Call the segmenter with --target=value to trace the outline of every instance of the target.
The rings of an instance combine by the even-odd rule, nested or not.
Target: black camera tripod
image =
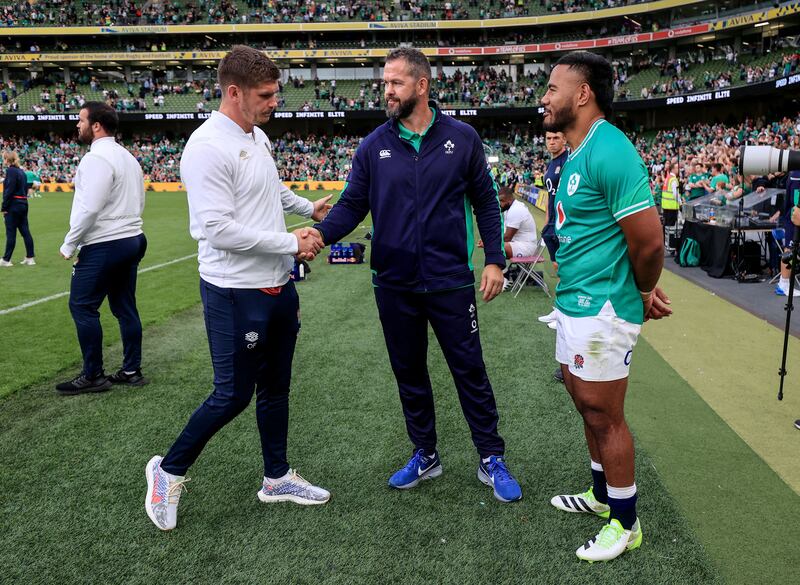
[[[731,261],[731,266],[735,280],[742,283],[759,281],[758,275],[749,274],[747,270],[748,266],[746,261],[743,257],[743,250],[746,239],[746,235],[744,229],[746,223],[746,219],[744,209],[744,194],[739,199],[732,232],[734,234],[734,244],[735,250],[732,254]]]
[[[786,375],[786,362],[791,319],[793,308],[793,296],[795,285],[795,277],[797,273],[798,261],[798,241],[800,234],[797,234],[792,244],[791,251],[781,256],[781,261],[788,264],[790,268],[790,278],[787,302],[785,306],[786,316],[781,366],[779,370],[780,382],[778,397],[779,401],[783,399],[783,393],[784,379]]]

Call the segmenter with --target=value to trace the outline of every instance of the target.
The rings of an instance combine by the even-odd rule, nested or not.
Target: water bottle
[[[711,224],[715,224],[715,211],[714,207],[711,207],[709,211],[709,223]]]

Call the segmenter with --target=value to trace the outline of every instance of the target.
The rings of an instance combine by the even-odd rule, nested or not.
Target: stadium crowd
[[[654,192],[658,192],[671,162],[678,162],[681,167],[681,184],[689,185],[691,175],[703,175],[708,180],[715,164],[722,165],[720,173],[728,179],[714,182],[718,194],[732,198],[738,183],[734,152],[741,144],[768,144],[776,147],[800,149],[800,115],[773,121],[749,119],[736,126],[701,124],[659,131],[656,135],[630,134],[649,170]],[[272,140],[275,156],[282,178],[287,181],[322,180],[345,181],[350,169],[350,164],[361,137],[342,135],[331,136],[311,134],[304,136],[289,132]],[[539,184],[549,160],[543,137],[531,132],[530,126],[513,128],[484,138],[486,153],[499,159],[492,171],[499,185]],[[37,171],[44,182],[70,182],[73,178],[77,164],[87,148],[74,139],[51,135],[43,139],[34,139],[11,136],[0,137],[0,150],[13,150],[19,153],[24,168]],[[159,135],[137,135],[124,142],[140,163],[148,180],[162,182],[179,181],[179,162],[186,138],[170,138]],[[745,193],[752,186],[747,178],[743,187]]]
[[[747,119],[734,127],[720,124],[701,124],[659,131],[652,139],[642,136],[636,137],[635,142],[650,172],[654,193],[658,192],[666,177],[671,163],[679,162],[680,172],[679,181],[684,187],[684,197],[688,199],[712,193],[718,201],[735,199],[760,187],[779,187],[782,177],[745,177],[741,180],[736,163],[736,149],[743,144],[769,145],[779,148],[800,149],[800,114],[793,118],[786,118],[769,122],[762,119]]]
[[[644,99],[725,88],[734,85],[758,83],[800,72],[800,52],[782,38],[776,45],[778,51],[762,55],[757,53],[739,54],[729,46],[723,45],[670,58],[664,53],[645,53],[613,61],[616,99]],[[193,96],[190,111],[208,111],[214,106],[210,102],[221,97],[220,86],[212,81],[158,78],[149,77],[132,82],[99,79],[88,71],[76,71],[68,85],[53,74],[0,83],[0,113],[21,111],[17,100],[21,92],[39,91],[38,103],[27,99],[22,111],[45,113],[76,111],[85,101],[101,99],[120,112],[138,111],[154,108],[188,111],[186,99],[176,100],[170,96]],[[433,79],[431,96],[444,106],[493,107],[535,107],[544,91],[547,77],[543,69],[513,78],[506,68],[475,67],[448,74],[440,73]],[[383,108],[381,80],[338,80],[347,91],[337,91],[337,80],[307,79],[290,76],[281,86],[283,108],[287,100],[293,103],[291,109],[310,110],[370,110]],[[313,96],[304,95],[297,104],[291,93],[305,89],[307,83],[314,83]]]
[[[39,98],[38,103],[31,103],[30,110],[38,114],[68,112],[77,112],[86,101],[97,100],[103,101],[119,112],[143,111],[148,109],[148,96],[153,108],[164,108],[169,105],[170,96],[195,96],[198,101],[196,108],[201,111],[210,111],[209,101],[222,98],[219,83],[201,80],[169,82],[148,77],[135,83],[113,82],[102,80],[82,72],[69,83],[57,82],[51,78],[43,79],[34,87],[26,83],[23,91],[38,91]],[[16,86],[13,81],[7,85],[0,82],[0,113],[19,111],[17,100],[18,94]],[[86,96],[91,92],[91,97]]]
[[[18,136],[0,136],[0,151],[14,151],[18,153],[24,169],[33,171],[40,176],[42,183],[67,183],[73,181],[78,164],[88,149],[86,145],[79,143],[76,137],[64,137],[52,134],[44,139],[36,139]],[[140,163],[145,174],[146,180],[161,182],[179,181],[179,160],[187,139],[181,138],[174,140],[161,136],[155,135],[144,137],[135,137],[131,140],[125,140],[124,144]]]
[[[639,97],[646,98],[687,93],[698,91],[722,89],[737,84],[745,84],[758,83],[793,74],[800,70],[800,52],[792,50],[777,54],[764,65],[740,62],[740,55],[728,46],[722,46],[721,50],[724,55],[725,66],[723,71],[710,71],[706,66],[711,58],[705,51],[692,52],[683,57],[668,59],[662,55],[652,54],[642,54],[627,64],[635,73],[657,68],[659,72],[659,78],[650,86],[642,86]]]
[[[585,26],[575,23],[547,32],[546,37],[539,29],[534,33],[524,33],[515,29],[507,31],[499,28],[494,32],[499,35],[484,39],[482,35],[464,36],[470,31],[449,32],[445,29],[432,33],[423,29],[414,31],[413,38],[405,41],[416,47],[447,47],[483,44],[490,45],[522,44],[549,41],[562,41],[631,35],[645,31],[656,31],[669,26],[669,20],[663,17],[640,15],[637,20],[622,18],[606,19],[594,25]],[[0,53],[54,53],[72,51],[105,51],[148,52],[230,50],[232,43],[219,38],[205,36],[174,36],[168,39],[137,40],[133,39],[126,41],[123,47],[111,46],[100,39],[92,43],[81,43],[79,48],[71,46],[64,37],[43,37],[32,42],[14,41],[0,42]],[[271,35],[265,41],[251,40],[250,45],[263,50],[341,48],[344,42],[347,46],[387,48],[396,46],[400,41],[386,36],[362,36],[354,39],[350,34],[346,41],[336,37],[314,36],[301,36],[290,34],[285,36]]]
[[[108,0],[102,3],[87,1],[81,3],[64,0],[38,0],[37,2],[17,1],[0,7],[0,24],[8,27],[97,25],[102,26],[246,23],[356,21],[421,20],[449,20],[473,18],[505,18],[547,13],[571,13],[641,3],[648,0],[486,0],[402,0],[396,3],[391,0],[372,2],[365,0],[337,0],[333,2],[309,0],[191,0],[183,2],[164,0]]]
[[[515,82],[504,69],[499,71],[490,67],[477,67],[465,72],[457,70],[450,77],[440,73],[432,83],[431,97],[444,105],[456,103],[467,104],[477,107],[524,105],[530,107],[537,105],[544,86],[546,85],[547,77],[543,70],[520,77]]]

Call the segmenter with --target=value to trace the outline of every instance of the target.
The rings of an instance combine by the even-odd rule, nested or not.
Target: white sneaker
[[[638,517],[631,530],[624,529],[617,519],[611,519],[609,523],[604,526],[598,534],[576,550],[576,554],[579,558],[590,562],[611,560],[619,556],[627,550],[637,549],[642,544],[642,531]]]
[[[603,518],[609,518],[610,506],[597,501],[593,494],[593,488],[590,487],[586,492],[572,495],[558,495],[553,497],[550,502],[554,507],[563,511],[574,513],[590,513],[595,514]]]
[[[506,292],[512,288],[513,284],[513,282],[506,278],[504,278],[503,289],[502,287],[502,292]]]
[[[172,476],[176,479],[170,479],[169,475],[160,468],[160,464],[163,458],[159,456],[153,456],[146,466],[147,492],[145,502],[145,508],[148,516],[157,527],[162,530],[172,530],[177,524],[177,509],[182,490],[186,489],[184,483],[190,480],[183,477]]]
[[[5,259],[0,258],[0,267],[9,267],[13,266],[13,263],[9,261],[3,260]]]
[[[788,285],[786,289],[779,285],[775,289],[775,294],[779,296],[788,296]],[[800,296],[800,291],[797,287],[793,291],[793,297],[797,297]]]
[[[35,259],[32,257],[29,258],[27,257],[20,262],[21,265],[33,266],[36,265]]]
[[[556,321],[552,321],[547,323],[547,327],[553,330],[556,330],[557,328],[557,323]]]
[[[556,312],[554,308],[549,314],[538,317],[539,322],[547,324],[556,321]]]
[[[295,470],[290,469],[287,475],[280,479],[263,478],[262,488],[258,493],[259,500],[266,503],[289,501],[302,505],[319,505],[328,502],[331,495],[328,491],[313,485],[301,477]]]

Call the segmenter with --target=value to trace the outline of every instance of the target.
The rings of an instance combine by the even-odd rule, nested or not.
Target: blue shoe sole
[[[433,467],[414,480],[404,485],[397,485],[392,483],[391,478],[388,483],[390,487],[397,489],[410,489],[416,487],[421,481],[438,477],[443,473],[442,465],[440,465]]]

